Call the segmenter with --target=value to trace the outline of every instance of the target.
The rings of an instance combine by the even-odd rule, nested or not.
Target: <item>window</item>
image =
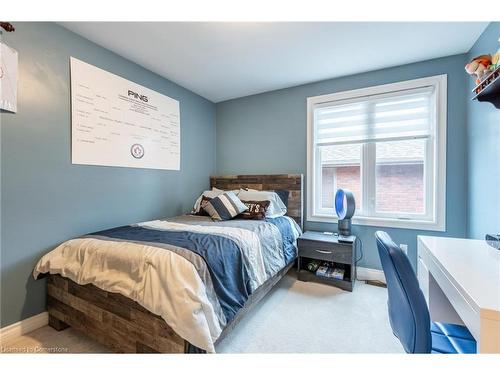
[[[446,84],[446,75],[442,75],[392,84],[308,98],[308,221],[331,221],[336,219],[333,207],[333,197],[338,188],[350,189],[354,194],[357,206],[354,222],[358,224],[434,230],[445,230]]]

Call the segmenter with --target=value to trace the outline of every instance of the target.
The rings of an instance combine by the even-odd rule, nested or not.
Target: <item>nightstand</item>
[[[326,234],[322,232],[310,231],[306,231],[298,240],[298,259],[297,263],[298,271],[298,279],[302,281],[315,281],[325,283],[352,292],[356,278],[356,251],[358,242],[355,236],[352,243],[344,243],[338,241],[338,237],[331,234]],[[342,280],[326,276],[320,276],[308,269],[308,264],[314,261],[318,262],[322,265],[327,265],[333,268],[344,269],[344,274]]]

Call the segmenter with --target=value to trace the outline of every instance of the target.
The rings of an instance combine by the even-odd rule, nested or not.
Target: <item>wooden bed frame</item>
[[[107,292],[91,284],[81,285],[59,275],[49,275],[47,287],[47,306],[50,326],[57,330],[61,330],[70,326],[118,352],[133,353],[185,353],[192,352],[193,347],[176,333],[161,317],[150,312],[134,301],[117,293]],[[288,206],[288,216],[292,217],[302,228],[303,216],[302,211],[303,177],[299,174],[283,174],[281,175],[243,175],[214,177],[210,177],[210,186],[226,190],[241,188],[250,188],[258,190],[286,190],[290,191]],[[289,270],[293,266],[293,262],[262,285],[250,296],[243,308],[239,310],[235,317],[223,330],[216,344],[223,340],[246,315],[272,288]]]

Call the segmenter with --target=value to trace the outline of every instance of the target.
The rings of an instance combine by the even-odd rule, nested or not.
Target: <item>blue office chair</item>
[[[394,334],[400,341],[407,353],[440,353],[445,354],[458,353],[462,354],[471,353],[476,353],[476,343],[473,337],[466,327],[460,325],[431,322],[428,308],[423,294],[419,287],[417,278],[407,257],[399,247],[393,242],[388,234],[378,230],[375,234],[379,254],[386,280],[388,292],[388,307],[390,323]]]

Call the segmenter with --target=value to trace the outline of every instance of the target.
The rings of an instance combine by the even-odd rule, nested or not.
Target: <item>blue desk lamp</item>
[[[338,217],[338,232],[340,236],[350,236],[351,232],[351,219],[355,212],[355,201],[353,193],[349,190],[345,189],[338,189],[335,195],[334,203],[336,212]]]

